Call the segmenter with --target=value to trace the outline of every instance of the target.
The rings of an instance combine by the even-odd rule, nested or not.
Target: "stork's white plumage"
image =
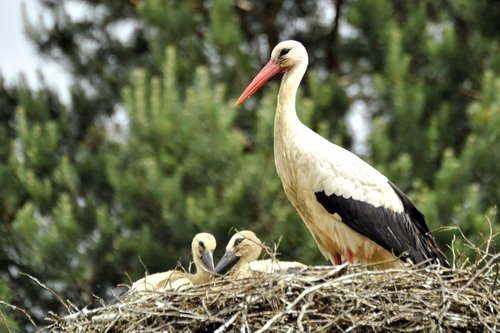
[[[284,73],[277,101],[274,130],[274,151],[276,168],[287,196],[312,234],[322,254],[333,263],[340,264],[342,254],[351,263],[355,260],[365,263],[385,262],[379,268],[398,267],[402,263],[394,258],[419,263],[428,260],[448,266],[448,261],[436,244],[426,224],[424,217],[407,196],[383,175],[357,156],[325,139],[301,123],[295,109],[296,94],[301,80],[305,73],[308,63],[308,54],[303,45],[296,41],[288,40],[280,43],[273,49],[270,60],[249,85],[237,101],[236,105],[240,104],[278,73]]]

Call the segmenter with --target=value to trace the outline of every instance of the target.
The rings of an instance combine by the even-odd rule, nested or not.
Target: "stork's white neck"
[[[300,145],[302,140],[300,128],[303,126],[297,115],[295,106],[298,87],[307,67],[307,61],[301,64],[298,64],[285,73],[282,80],[279,92],[275,117],[274,130],[274,152],[276,169],[285,189],[287,196],[289,191],[294,191],[290,188],[296,183],[295,179],[297,171],[295,169],[296,163],[295,159],[298,145]]]
[[[305,73],[307,66],[307,61],[297,64],[285,73],[282,79],[279,91],[275,119],[275,124],[274,128],[275,134],[275,141],[281,139],[287,139],[282,136],[287,136],[300,121],[297,116],[295,105],[296,103],[296,97],[299,85]]]

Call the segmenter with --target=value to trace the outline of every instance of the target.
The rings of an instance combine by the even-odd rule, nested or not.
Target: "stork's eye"
[[[204,245],[203,241],[199,241],[199,246],[201,249],[205,249],[205,243]]]
[[[242,242],[244,238],[237,238],[234,242],[234,246],[237,246]]]
[[[287,48],[283,49],[282,49],[279,55],[280,58],[286,55],[291,50]]]

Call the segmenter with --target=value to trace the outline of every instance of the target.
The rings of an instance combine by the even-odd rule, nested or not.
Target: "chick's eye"
[[[235,240],[234,245],[237,246],[243,241],[243,238],[239,238]]]
[[[201,241],[199,241],[199,246],[201,249],[205,249],[205,244]]]
[[[287,53],[291,50],[287,48],[283,49],[282,49],[279,55],[280,58],[287,54],[289,54]]]

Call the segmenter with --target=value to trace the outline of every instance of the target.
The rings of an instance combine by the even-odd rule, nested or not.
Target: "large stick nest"
[[[217,278],[209,284],[178,291],[127,293],[112,304],[91,310],[82,310],[65,316],[51,315],[50,322],[44,329],[52,331],[73,332],[283,332],[321,332],[325,331],[380,332],[496,332],[500,331],[500,296],[498,262],[499,256],[495,255],[482,265],[450,270],[434,266],[378,271],[359,266],[312,267],[299,271],[260,275],[244,280],[234,280],[224,277]]]

